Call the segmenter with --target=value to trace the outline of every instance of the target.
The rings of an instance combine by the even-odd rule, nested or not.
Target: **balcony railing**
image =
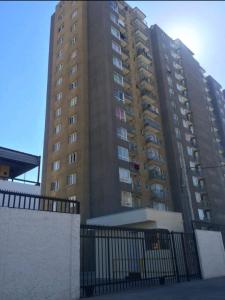
[[[158,130],[160,130],[161,127],[159,123],[155,121],[148,118],[144,118],[144,124],[145,128],[147,126],[149,126]]]
[[[65,199],[56,198],[24,193],[14,192],[10,191],[0,190],[0,207],[14,208],[19,209],[25,209],[29,210],[36,211],[55,212],[60,213],[79,214],[80,210],[80,204],[78,201],[74,201]]]
[[[150,170],[149,173],[149,179],[155,179],[165,181],[166,179],[166,174],[161,173],[156,171]]]
[[[144,137],[146,142],[148,143],[152,143],[156,145],[161,145],[161,141],[157,138],[154,138],[150,135],[145,135]]]
[[[149,53],[143,48],[138,48],[137,51],[137,56],[143,56],[149,60],[152,60],[152,56],[149,54],[151,53]]]

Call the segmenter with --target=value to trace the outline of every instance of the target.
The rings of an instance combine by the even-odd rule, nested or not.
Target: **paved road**
[[[225,277],[213,279],[205,280],[200,280],[188,282],[184,282],[179,284],[169,285],[162,287],[156,287],[134,290],[125,291],[122,293],[116,293],[108,295],[103,295],[98,297],[88,298],[84,298],[91,300],[133,300],[225,300]]]

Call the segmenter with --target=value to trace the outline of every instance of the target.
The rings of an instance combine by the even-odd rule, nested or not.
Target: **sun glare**
[[[172,28],[171,28],[170,32],[167,33],[174,39],[178,38],[195,54],[199,55],[201,51],[202,47],[201,42],[201,38],[199,34],[195,28],[193,28],[186,26],[178,26],[180,27]]]

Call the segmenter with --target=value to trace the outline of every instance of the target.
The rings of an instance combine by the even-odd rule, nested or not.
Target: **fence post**
[[[174,256],[175,269],[176,271],[177,282],[180,282],[180,279],[178,266],[177,261],[176,250],[175,245],[174,234],[175,233],[171,232],[172,241],[172,245]]]
[[[146,269],[145,254],[145,250],[144,241],[144,237],[142,240],[142,244],[143,258],[143,263],[144,267],[143,265],[145,278],[146,280],[147,276]]]
[[[187,281],[190,281],[188,266],[187,260],[187,256],[185,244],[184,237],[184,233],[181,233],[182,246],[183,254],[184,258],[185,268],[186,273]]]

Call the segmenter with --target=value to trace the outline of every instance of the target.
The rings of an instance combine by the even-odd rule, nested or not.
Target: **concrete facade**
[[[182,232],[184,231],[182,215],[179,213],[166,211],[159,211],[148,208],[142,208],[144,209],[139,209],[127,212],[125,212],[104,216],[96,218],[88,219],[86,224],[94,225],[117,226],[122,226],[138,228],[145,229],[151,229],[156,228],[163,229],[167,229],[170,231]]]
[[[223,243],[222,236],[220,232],[201,230],[195,230],[196,239],[201,271],[203,279],[209,279],[209,278],[225,276],[225,251]]]
[[[36,211],[18,209],[0,208],[0,299],[3,300],[62,300],[72,300],[79,299],[80,271],[80,259],[79,255],[80,247],[80,219],[79,215]]]

